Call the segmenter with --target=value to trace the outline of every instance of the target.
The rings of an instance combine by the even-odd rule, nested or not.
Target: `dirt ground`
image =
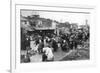
[[[60,50],[62,49],[58,49],[58,51],[56,52],[54,52],[54,61],[58,61],[63,58],[66,54],[67,53]],[[30,58],[31,62],[42,62],[42,54],[36,53],[36,54],[31,56]],[[21,54],[25,54],[27,52],[25,51],[21,51]]]
[[[89,48],[90,47],[85,48],[87,47],[83,48],[83,47],[79,49],[70,50],[69,52],[65,52],[63,51],[59,48],[57,52],[54,52],[54,61],[62,61],[75,60],[88,60],[90,55]],[[30,57],[30,62],[42,62],[42,54],[37,53],[31,56]],[[21,51],[21,55],[26,54],[26,51]],[[22,61],[21,61],[22,63],[24,62]]]

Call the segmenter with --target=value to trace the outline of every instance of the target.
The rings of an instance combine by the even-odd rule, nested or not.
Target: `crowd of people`
[[[42,55],[42,61],[53,61],[54,59],[54,54],[53,53],[57,51],[58,47],[58,45],[55,38],[53,37],[51,38],[45,35],[44,37],[39,35],[40,34],[35,35],[37,34],[33,35],[32,35],[26,38],[26,44],[28,44],[28,46],[26,46],[26,49],[30,51],[27,53],[31,53],[32,51],[32,55],[34,52],[35,54],[38,53]]]
[[[33,34],[29,35],[25,35],[25,36],[24,44],[22,40],[21,42],[21,49],[27,50],[27,58],[29,58],[29,54],[34,54],[38,53],[42,55],[42,61],[54,61],[54,52],[55,52],[59,51],[57,50],[60,49],[65,52],[69,52],[70,50],[77,49],[78,47],[78,45],[84,46],[84,43],[88,41],[89,43],[89,34],[90,36],[89,32],[89,28],[88,30],[81,28],[73,31],[71,28],[70,33],[71,34],[66,34],[62,33],[61,32],[59,36],[53,33],[43,34],[41,35],[38,33]]]

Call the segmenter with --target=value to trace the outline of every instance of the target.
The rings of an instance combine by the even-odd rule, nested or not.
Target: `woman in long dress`
[[[38,45],[36,45],[35,41],[31,40],[33,41],[30,41],[30,47],[32,51],[37,52],[38,52]]]

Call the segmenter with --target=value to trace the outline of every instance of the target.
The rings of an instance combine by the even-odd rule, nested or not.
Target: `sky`
[[[40,17],[45,18],[49,19],[47,18],[54,20],[59,21],[57,22],[61,22],[64,23],[62,22],[76,23],[79,25],[85,25],[86,24],[86,20],[88,20],[88,24],[91,25],[89,24],[90,22],[90,15],[89,14],[79,13],[74,13],[60,12],[52,12],[40,11],[36,11],[26,10],[22,10],[21,13],[22,16],[27,16],[37,14],[41,15],[40,16]]]

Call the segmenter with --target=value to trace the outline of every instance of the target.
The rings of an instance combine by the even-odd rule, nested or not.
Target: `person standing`
[[[48,46],[50,45],[45,45],[47,46],[44,46],[43,50],[42,61],[54,61],[54,58],[53,49]]]

